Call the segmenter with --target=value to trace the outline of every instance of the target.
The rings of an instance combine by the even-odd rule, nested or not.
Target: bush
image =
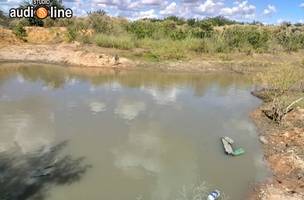
[[[256,50],[260,49],[264,49],[264,50],[268,49],[268,42],[270,39],[270,34],[262,29],[258,29],[257,27],[253,26],[254,27],[248,26],[233,26],[235,27],[228,28],[224,30],[223,35],[224,39],[227,43],[230,48],[232,49],[236,49],[240,51],[249,50],[247,49],[252,48]]]
[[[184,58],[186,58],[187,53],[187,49],[186,42],[184,41],[174,41],[170,39],[168,39],[164,40],[156,41],[152,47],[151,54],[156,58],[159,60],[180,60]]]
[[[131,49],[135,47],[135,45],[131,37],[127,36],[118,36],[120,37],[106,35],[104,34],[97,34],[94,39],[95,43],[99,46],[102,47],[111,48],[122,49],[126,50]]]
[[[69,26],[67,29],[67,38],[68,42],[71,42],[76,40],[78,33],[78,32],[75,26]]]
[[[188,32],[181,29],[177,29],[179,30],[175,30],[170,33],[170,38],[173,40],[183,40],[188,36]]]
[[[154,32],[157,30],[155,26],[156,25],[149,21],[137,21],[130,23],[130,24],[127,28],[128,32],[130,32],[134,34],[136,38],[140,39],[147,38],[152,38]]]
[[[6,14],[1,10],[0,11],[0,26],[8,27],[9,25],[10,20]]]
[[[276,37],[279,44],[287,51],[296,51],[304,48],[304,33],[299,31],[292,32],[294,31],[288,29],[284,29],[277,33]]]
[[[113,25],[112,21],[110,17],[102,13],[90,13],[88,19],[88,24],[91,26],[89,27],[93,29],[98,33],[111,33],[113,29]]]
[[[269,42],[270,36],[267,32],[263,30],[253,29],[252,31],[248,33],[248,37],[247,40],[251,46],[255,49],[264,49],[268,48],[267,45],[268,40]]]
[[[13,32],[16,36],[17,37],[20,39],[24,40],[25,42],[25,37],[27,37],[27,35],[26,31],[21,23],[19,23],[13,28],[12,32],[13,30]]]

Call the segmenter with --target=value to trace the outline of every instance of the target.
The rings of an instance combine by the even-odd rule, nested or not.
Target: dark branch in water
[[[0,200],[24,200],[28,199],[41,200],[45,199],[47,191],[49,185],[58,185],[71,184],[81,179],[81,178],[91,166],[84,163],[84,157],[74,158],[70,155],[62,156],[61,152],[68,143],[64,142],[52,147],[46,152],[41,149],[39,152],[25,154],[21,154],[17,152],[8,153],[6,152],[0,154]]]

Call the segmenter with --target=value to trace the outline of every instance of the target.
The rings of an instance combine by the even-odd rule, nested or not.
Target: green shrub
[[[200,28],[196,27],[197,28],[192,28],[190,32],[190,36],[196,38],[203,38],[210,37],[212,36],[212,32],[204,30]]]
[[[131,37],[127,36],[119,36],[119,37],[102,34],[97,34],[94,39],[95,42],[98,46],[102,47],[111,48],[122,49],[126,50],[131,49],[135,47],[135,45]]]
[[[1,9],[0,11],[0,26],[8,27],[9,25],[10,19]]]
[[[134,21],[136,22],[131,22],[129,26],[127,28],[128,31],[134,34],[136,38],[140,39],[147,38],[152,38],[154,32],[157,30],[155,26],[156,25],[149,21]]]
[[[106,15],[97,13],[92,13],[90,14],[88,20],[89,18],[88,24],[91,26],[89,27],[93,29],[98,33],[111,33],[113,29],[113,25],[112,21],[110,17]]]
[[[253,29],[252,31],[248,33],[247,40],[251,46],[255,49],[258,49],[267,48],[267,42],[269,41],[270,37],[270,36],[267,32],[263,30]]]
[[[75,41],[77,37],[78,33],[78,32],[75,26],[69,26],[67,29],[67,38],[69,42]]]
[[[153,46],[152,47],[151,54],[156,58],[158,58],[158,60],[180,60],[184,58],[186,58],[187,53],[187,49],[185,41],[174,41],[170,39],[165,39],[167,40],[162,40],[155,42]]]
[[[180,60],[186,57],[188,53],[187,52],[191,46],[187,39],[185,40],[174,40],[167,38],[169,39],[156,40],[145,38],[146,39],[138,40],[136,42],[136,46],[142,48],[146,49],[145,54],[144,52],[144,57],[149,59],[152,60],[158,61],[167,60]]]
[[[294,32],[288,29],[284,29],[280,31],[276,36],[278,43],[287,51],[296,51],[304,48],[304,33],[298,31]]]
[[[26,31],[21,23],[19,23],[13,28],[12,32],[13,30],[13,32],[16,36],[17,37],[20,39],[24,40],[25,42],[25,37],[27,37],[27,35]]]
[[[257,50],[266,49],[264,50],[268,49],[268,42],[270,39],[270,35],[268,32],[258,28],[254,26],[235,26],[230,28],[226,28],[223,33],[224,40],[226,41],[231,50],[236,49],[240,51],[247,51],[251,48]]]
[[[175,30],[170,33],[170,38],[173,40],[184,40],[188,35],[189,34],[185,31],[180,29],[179,30]]]

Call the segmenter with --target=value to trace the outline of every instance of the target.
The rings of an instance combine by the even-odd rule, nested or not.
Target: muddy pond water
[[[49,175],[34,178],[41,182],[39,187],[29,193],[24,198],[33,199],[39,194],[41,199],[52,200],[168,200],[192,200],[193,193],[201,193],[206,200],[204,192],[217,189],[224,193],[226,199],[237,200],[244,200],[254,183],[263,180],[268,173],[263,160],[261,146],[258,141],[255,127],[249,116],[250,112],[258,106],[261,102],[250,94],[252,87],[250,81],[246,77],[228,73],[220,74],[191,74],[155,72],[113,72],[107,73],[94,70],[84,70],[80,68],[69,69],[61,67],[53,67],[35,65],[14,69],[0,70],[0,154],[18,154],[20,159],[25,158],[32,159],[36,154],[43,155],[31,165],[27,164],[26,174],[36,173],[39,168],[44,170],[49,167],[45,162],[52,162]],[[247,150],[245,155],[238,157],[225,156],[220,139],[223,135],[235,139],[237,145]],[[41,152],[55,152],[51,147],[64,141],[62,150],[48,159]],[[33,175],[20,175],[20,183],[29,183],[25,180]],[[11,190],[19,191],[18,187],[24,187],[18,183]],[[15,166],[21,163],[13,160],[10,165]],[[78,169],[78,165],[87,166],[84,170]],[[60,165],[60,170],[55,168]]]

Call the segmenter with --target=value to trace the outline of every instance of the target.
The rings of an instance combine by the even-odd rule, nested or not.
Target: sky
[[[162,18],[173,15],[185,18],[199,18],[199,19],[221,15],[230,19],[247,22],[254,21],[259,21],[268,24],[275,24],[287,21],[295,23],[299,22],[304,23],[304,0],[62,0],[65,6],[72,9],[75,15],[81,16],[86,14],[88,11],[92,11],[100,9],[105,10],[110,16],[119,16],[134,20],[142,18]],[[23,0],[0,0],[0,8],[6,12],[11,8],[16,7]]]

